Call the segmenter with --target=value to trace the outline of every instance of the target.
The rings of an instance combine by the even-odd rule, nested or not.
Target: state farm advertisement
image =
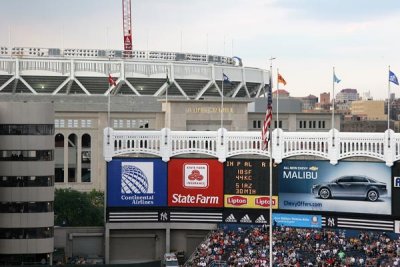
[[[223,207],[223,164],[213,159],[171,159],[168,163],[168,206],[175,207]]]
[[[224,165],[224,207],[235,208],[269,209],[270,205],[269,187],[270,187],[269,179],[270,173],[269,164],[269,160],[253,159],[228,159]],[[272,189],[272,208],[276,209],[278,208],[277,183],[277,172],[278,168],[274,167],[272,173],[273,180]]]

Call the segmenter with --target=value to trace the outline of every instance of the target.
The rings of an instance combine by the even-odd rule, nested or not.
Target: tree
[[[71,189],[55,189],[55,196],[54,206],[55,218],[55,225],[64,226],[104,226],[104,193],[99,191],[93,190],[89,193],[76,191]]]

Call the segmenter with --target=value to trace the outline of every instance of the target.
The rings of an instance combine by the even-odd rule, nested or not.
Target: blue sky
[[[383,99],[387,97],[388,87],[388,65],[400,77],[400,1],[396,0],[329,0],[151,0],[132,0],[132,10],[134,49],[141,50],[176,51],[217,54],[230,56],[235,55],[242,58],[247,67],[269,68],[268,57],[276,57],[273,63],[275,73],[277,67],[288,83],[285,87],[293,97],[332,91],[332,68],[335,67],[337,76],[342,80],[335,88],[336,93],[343,88],[355,88],[362,94],[369,91],[375,99]],[[122,49],[122,9],[121,0],[1,0],[0,19],[0,46],[16,46],[39,47],[81,48],[99,48]],[[390,91],[400,97],[400,87],[392,84]]]

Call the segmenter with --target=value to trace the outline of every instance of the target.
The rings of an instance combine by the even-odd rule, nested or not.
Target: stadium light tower
[[[132,34],[131,15],[131,0],[122,0],[123,14],[123,26],[124,50],[127,51],[132,51]]]

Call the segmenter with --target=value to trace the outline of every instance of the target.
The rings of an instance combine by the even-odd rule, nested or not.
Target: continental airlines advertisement
[[[288,160],[279,165],[279,208],[289,210],[304,210],[359,213],[391,215],[391,169],[382,162],[356,162],[342,161],[335,165],[330,164],[328,161],[293,161]]]
[[[249,208],[254,209],[269,209],[270,204],[269,193],[269,160],[247,159],[232,159],[226,161],[224,165],[224,207],[247,209]],[[275,182],[275,186],[273,189],[272,204],[272,208],[277,209],[278,207],[277,187]],[[277,168],[273,168],[273,175],[276,174]]]
[[[166,206],[167,168],[167,164],[160,159],[113,159],[107,166],[107,207],[132,207],[155,206]]]
[[[171,159],[168,163],[168,206],[173,207],[223,207],[223,166],[218,160],[210,159]]]

